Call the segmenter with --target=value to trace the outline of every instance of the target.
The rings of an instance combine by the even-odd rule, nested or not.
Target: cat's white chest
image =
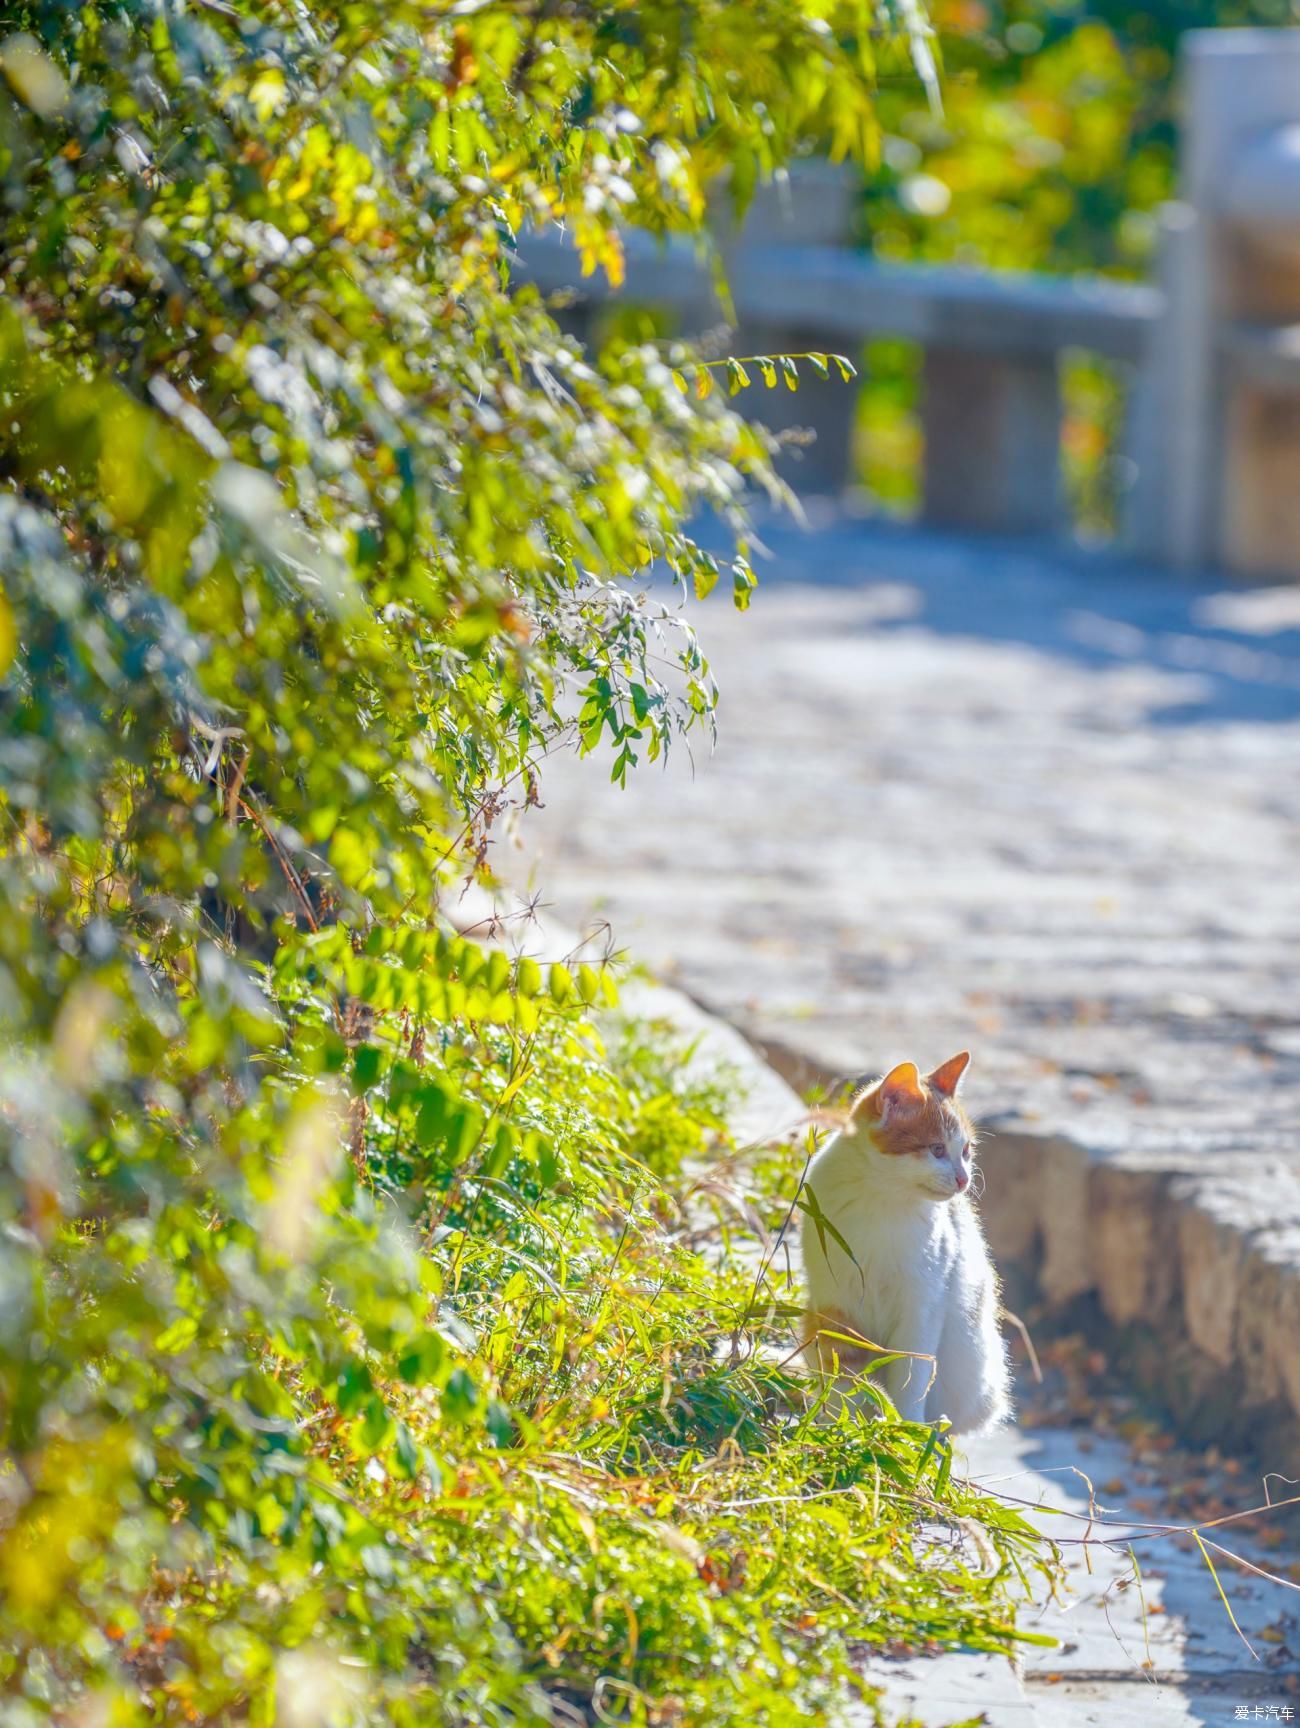
[[[818,1236],[814,1219],[805,1222],[805,1260],[813,1298],[844,1310],[874,1342],[888,1344],[920,1305],[942,1304],[951,1279],[956,1252],[955,1232],[945,1210],[931,1207],[920,1209],[890,1204],[888,1199],[861,1192],[839,1202],[833,1215],[842,1245],[825,1230]]]

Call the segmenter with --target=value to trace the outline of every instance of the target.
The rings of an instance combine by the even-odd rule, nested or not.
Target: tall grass
[[[405,1418],[416,1440],[441,1450],[440,1483],[425,1474],[398,1488],[355,1473],[349,1488],[380,1526],[401,1520],[406,1544],[480,1606],[542,1713],[571,1705],[583,1718],[652,1723],[776,1723],[831,1709],[860,1687],[862,1652],[951,1646],[1009,1651],[1017,1641],[1010,1594],[1048,1560],[1040,1540],[1014,1510],[976,1493],[952,1474],[948,1444],[928,1426],[900,1421],[882,1398],[878,1418],[829,1414],[790,1362],[793,1289],[770,1243],[788,1213],[805,1154],[795,1145],[741,1158],[727,1133],[725,1083],[700,1081],[664,1028],[623,1023],[607,1041],[588,1020],[547,1019],[523,1052],[514,1035],[470,1036],[439,1054],[462,1087],[469,1067],[485,1100],[513,1088],[512,1120],[550,1147],[550,1170],[517,1159],[497,1176],[414,1190],[443,1281],[442,1313],[476,1385],[491,1389],[448,1452],[448,1425],[410,1399]],[[378,1100],[367,1155],[377,1188],[412,1189]]]

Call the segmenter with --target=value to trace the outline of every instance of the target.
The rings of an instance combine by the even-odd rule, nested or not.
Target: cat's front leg
[[[937,1377],[931,1408],[949,1418],[953,1436],[974,1435],[1004,1421],[1010,1410],[1010,1369],[1006,1346],[999,1327],[997,1289],[990,1280],[984,1289],[979,1306],[974,1311],[959,1306],[944,1323],[937,1359]]]
[[[809,1367],[827,1374],[837,1370],[844,1376],[856,1375],[881,1352],[870,1343],[844,1308],[826,1304],[818,1308],[809,1308],[804,1315],[802,1334],[802,1349]]]
[[[887,1391],[903,1420],[920,1422],[925,1419],[927,1396],[934,1379],[937,1353],[941,1330],[941,1317],[931,1306],[927,1307],[905,1318],[891,1344],[892,1349],[900,1352],[899,1358],[887,1366],[882,1375]]]

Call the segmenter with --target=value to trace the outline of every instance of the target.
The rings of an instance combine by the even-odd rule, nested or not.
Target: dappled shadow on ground
[[[1117,556],[935,534],[856,521],[811,501],[806,529],[782,517],[763,522],[759,536],[770,555],[754,560],[762,583],[773,586],[812,584],[869,593],[877,600],[855,628],[874,632],[911,629],[1033,649],[1087,668],[1145,667],[1164,676],[1164,688],[1148,713],[1152,723],[1170,725],[1206,721],[1289,721],[1300,717],[1300,591],[1292,587],[1243,588],[1207,575],[1182,576],[1125,561]]]

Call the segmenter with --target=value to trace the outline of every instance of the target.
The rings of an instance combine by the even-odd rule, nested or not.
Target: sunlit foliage
[[[521,227],[563,220],[592,270],[621,271],[620,225],[696,230],[719,172],[743,190],[807,142],[860,153],[870,141],[874,8],[848,0],[602,4],[108,0],[75,6],[11,5],[0,49],[0,984],[0,1680],[7,1721],[779,1722],[840,1694],[846,1640],[1007,1644],[1006,1581],[1033,1547],[1017,1520],[953,1485],[942,1437],[905,1424],[816,1424],[761,1339],[788,1350],[787,1321],[763,1299],[740,1237],[709,1247],[682,1207],[682,1165],[716,1143],[721,1108],[642,1032],[607,1049],[591,1018],[612,1011],[608,970],[578,956],[545,969],[452,929],[461,881],[487,868],[494,829],[536,799],[545,753],[568,740],[620,777],[714,716],[715,686],[684,614],[640,593],[651,563],[670,569],[689,604],[724,576],[742,604],[754,583],[743,546],[746,489],[775,490],[766,436],[730,412],[723,390],[681,390],[692,356],[651,343],[587,355],[513,268]],[[729,568],[682,525],[707,509],[736,537]],[[789,1159],[760,1182],[757,1202],[775,1221]]]
[[[1188,29],[1293,25],[1296,11],[1290,0],[964,0],[935,0],[929,9],[943,66],[943,103],[939,113],[918,94],[912,79],[883,76],[879,112],[883,145],[870,190],[868,219],[873,246],[885,258],[954,259],[1003,268],[1143,274],[1151,269],[1156,237],[1155,212],[1177,189],[1178,43]]]

